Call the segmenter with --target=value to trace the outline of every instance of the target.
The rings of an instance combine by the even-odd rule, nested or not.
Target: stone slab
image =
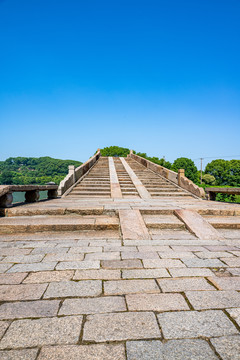
[[[214,285],[218,287],[219,290],[240,290],[240,276],[238,277],[226,277],[228,278],[220,277],[222,278],[216,277],[208,277],[209,281],[213,282]]]
[[[103,314],[91,315],[87,316],[87,320],[84,327],[83,336],[83,340],[86,341],[102,342],[111,341],[119,341],[131,339],[159,338],[161,337],[160,331],[155,317],[153,313],[149,312],[128,312],[124,313],[119,313]]]
[[[194,268],[194,267],[199,268],[211,268],[226,267],[226,264],[225,264],[218,259],[200,259],[194,258],[196,259],[183,259],[183,261],[186,265],[187,267]]]
[[[91,279],[93,280],[97,279],[102,280],[119,279],[121,278],[121,274],[120,270],[116,270],[100,269],[96,269],[98,270],[92,269],[94,270],[76,270],[75,274],[73,278],[75,280],[86,280]]]
[[[160,311],[181,310],[189,310],[189,307],[184,298],[181,294],[139,294],[135,295],[126,295],[126,299],[129,311]]]
[[[38,360],[75,360],[79,359],[90,360],[114,360],[112,359],[121,360],[126,360],[125,353],[125,349],[123,344],[95,344],[93,345],[75,345],[53,346],[44,346],[41,350]]]
[[[217,338],[212,338],[211,341],[212,344],[215,348],[223,360],[240,360],[240,335],[237,335],[233,336],[229,336]]]
[[[47,284],[22,284],[18,285],[1,285],[0,288],[0,301],[5,301],[24,300],[31,300],[40,299],[47,287]]]
[[[105,260],[101,262],[103,268],[108,269],[128,269],[141,268],[143,267],[142,262],[138,259],[132,259],[128,260]]]
[[[100,268],[100,261],[96,260],[86,260],[82,261],[73,261],[69,262],[65,261],[63,262],[59,262],[56,267],[56,270],[60,270],[75,269],[96,269]]]
[[[0,340],[4,334],[4,333],[7,329],[10,323],[6,321],[0,321]]]
[[[109,167],[110,184],[111,190],[111,197],[114,198],[122,198],[122,194],[118,178],[115,166],[114,161],[112,157],[108,157]]]
[[[54,270],[55,266],[56,266],[57,262],[52,262],[48,263],[44,262],[45,263],[41,262],[42,263],[23,264],[16,264],[11,267],[8,271],[8,273],[23,272],[36,272],[41,271]]]
[[[169,268],[169,271],[173,278],[174,277],[198,277],[213,276],[214,273],[209,269],[203,268]]]
[[[164,344],[163,350],[164,360],[218,360],[218,358],[213,351],[209,345],[205,340],[197,339],[184,339],[182,340],[171,340]]]
[[[126,311],[126,305],[123,297],[111,296],[110,297],[106,296],[107,297],[93,298],[71,299],[66,299],[63,303],[58,315],[66,315],[85,314],[104,313],[108,313],[122,311]]]
[[[208,283],[206,279],[202,278],[196,278],[192,277],[194,278],[184,278],[164,279],[159,279],[157,280],[159,285],[163,292],[182,292],[190,290],[215,290],[215,288]]]
[[[150,239],[150,234],[149,236],[148,230],[145,224],[141,214],[139,210],[119,210],[119,217],[122,235],[124,240],[130,239],[133,240]]]
[[[68,297],[91,296],[97,296],[101,294],[102,292],[102,282],[99,280],[84,280],[78,282],[72,281],[68,281],[54,282],[50,283],[48,288],[44,295],[44,299],[51,298],[61,298]]]
[[[31,272],[23,282],[24,283],[40,283],[55,282],[67,280],[71,280],[74,274],[74,271],[72,270],[67,270],[59,271],[55,270],[57,271],[47,271],[32,273]]]
[[[119,295],[131,293],[158,293],[160,292],[159,288],[156,283],[153,279],[149,279],[147,280],[127,280],[105,281],[104,284],[104,293],[107,295]]]
[[[230,309],[226,309],[229,314],[231,317],[238,325],[240,328],[240,307],[236,308]]]
[[[173,312],[164,313],[157,315],[164,337],[167,339],[196,338],[199,337],[212,337],[229,335],[233,335],[239,333],[235,327],[225,314],[220,310],[207,310],[209,311],[199,312],[195,311]]]
[[[13,273],[11,274],[7,273],[3,273],[5,274],[0,274],[0,284],[3,285],[20,284],[27,275],[27,273]]]
[[[153,340],[149,341],[127,341],[126,343],[127,359],[130,360],[135,360],[139,359],[144,360],[164,360],[163,355],[163,344],[158,340]]]
[[[240,304],[240,293],[239,293],[235,291],[186,291],[185,293],[188,299],[194,308],[194,309],[198,310],[205,309],[221,309],[233,307],[238,307]]]
[[[186,266],[184,265],[182,261],[174,259],[143,259],[143,262],[144,268],[181,268],[185,268]]]
[[[139,279],[150,278],[169,277],[171,277],[170,276],[166,269],[162,268],[160,269],[136,269],[122,270],[122,278],[125,279],[129,279],[133,278]]]
[[[39,300],[41,301],[26,301],[22,302],[4,303],[0,307],[0,319],[11,319],[30,318],[47,317],[56,316],[59,308],[60,301],[56,300],[50,300],[52,301],[44,300],[46,301]]]
[[[3,360],[35,360],[37,357],[38,349],[22,349],[24,350],[20,350],[0,351],[0,359]]]
[[[78,341],[81,329],[82,321],[82,316],[68,316],[70,317],[52,318],[47,318],[31,320],[17,320],[12,323],[4,336],[0,342],[0,349],[9,349],[29,347],[48,345],[55,344],[76,344]]]

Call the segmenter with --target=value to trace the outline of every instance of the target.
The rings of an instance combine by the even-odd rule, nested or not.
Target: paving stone
[[[163,292],[183,292],[189,290],[215,290],[215,288],[208,283],[204,278],[176,278],[172,279],[159,279],[157,280]]]
[[[47,271],[32,273],[29,274],[27,278],[22,282],[24,283],[40,283],[55,282],[59,281],[68,280],[72,279],[74,272],[73,270],[65,270],[61,271]]]
[[[42,347],[38,360],[75,360],[79,359],[90,360],[114,360],[112,359],[121,360],[125,360],[125,349],[123,344],[96,344],[92,345],[71,345]]]
[[[12,267],[12,264],[0,264],[0,273],[3,273]]]
[[[59,312],[59,315],[68,315],[83,314],[106,313],[120,311],[126,311],[126,305],[123,297],[115,297],[113,296],[109,297],[105,296],[107,297],[93,298],[71,299],[64,300],[63,304]]]
[[[135,246],[129,246],[113,245],[105,245],[104,248],[104,252],[119,252],[123,251],[130,252],[135,252],[137,251],[137,247]]]
[[[22,284],[18,285],[1,285],[0,288],[0,301],[5,301],[24,300],[31,300],[40,299],[47,287],[47,284]]]
[[[178,252],[173,251],[169,252],[158,252],[160,258],[165,259],[175,259],[192,258],[196,258],[196,257],[193,253],[189,251],[190,252]]]
[[[30,347],[54,344],[73,344],[78,342],[79,337],[81,329],[82,320],[82,316],[68,316],[70,317],[52,318],[48,318],[29,320],[17,320],[12,323],[6,333],[2,339],[0,343],[0,349],[4,349],[11,348],[9,349],[19,348]]]
[[[208,249],[209,251],[218,252],[223,251],[223,252],[227,251],[231,251],[238,250],[237,248],[233,246],[223,245],[217,245],[213,246],[205,246],[207,250]]]
[[[43,247],[41,248],[34,248],[31,253],[32,254],[44,254],[42,255],[48,254],[52,254],[67,253],[67,252],[69,249],[69,247],[63,247],[59,248],[55,247]]]
[[[102,292],[102,282],[98,280],[88,280],[84,281],[78,281],[80,282],[70,281],[54,282],[50,283],[48,288],[44,295],[44,298],[70,297],[83,296],[97,296],[101,294]]]
[[[126,343],[127,357],[128,360],[157,360],[164,360],[162,351],[163,347],[162,343],[158,340],[153,340],[151,341],[127,341]]]
[[[195,311],[173,312],[162,313],[157,315],[164,337],[167,339],[194,338],[202,336],[205,337],[211,337],[229,335],[237,334],[238,332],[236,328],[228,318],[222,311],[218,310],[208,310],[210,311],[199,312]]]
[[[204,252],[197,252],[195,253],[199,258],[206,259],[218,258],[227,257],[233,257],[233,254],[225,252],[218,252],[206,251]]]
[[[236,268],[227,268],[228,273],[229,272],[234,276],[240,276],[240,267]]]
[[[22,249],[11,247],[7,248],[2,248],[1,250],[1,254],[2,256],[6,256],[23,255],[27,255],[33,250],[31,249]],[[8,245],[11,246],[11,244]]]
[[[225,263],[230,267],[240,267],[240,257],[228,258],[222,257],[221,260],[225,262],[223,263]]]
[[[60,301],[56,300],[46,301],[39,300],[41,301],[31,301],[23,302],[5,303],[0,306],[0,319],[9,319],[43,317],[56,316],[59,308]]]
[[[212,344],[215,348],[223,360],[240,360],[240,335],[234,335],[236,336],[231,336],[216,338],[212,338],[211,341]]]
[[[10,323],[6,321],[0,321],[0,340],[4,334],[4,333],[8,327]]]
[[[34,263],[41,262],[41,259],[42,261],[44,255],[36,254],[38,255],[18,255],[8,256],[3,259],[2,262],[7,263]]]
[[[64,253],[60,253],[58,254],[47,254],[43,260],[43,262],[48,262],[55,261],[53,262],[70,261],[82,261],[84,258],[84,254],[80,254],[78,253],[74,254]]]
[[[126,269],[137,268],[141,268],[143,267],[141,261],[138,259],[132,259],[130,260],[106,260],[102,261],[102,267],[108,269]]]
[[[158,293],[160,292],[159,288],[156,283],[153,279],[150,279],[146,280],[125,280],[109,281],[105,281],[104,284],[104,293],[107,295],[118,295],[132,293]]]
[[[20,284],[27,275],[27,273],[11,273],[13,274],[3,273],[5,274],[0,274],[0,284],[16,284]]]
[[[95,260],[91,260],[87,261],[83,260],[85,261],[62,262],[58,263],[57,267],[56,265],[56,270],[60,270],[75,269],[96,269],[100,268],[100,261]]]
[[[209,277],[208,279],[212,282],[213,282],[215,286],[217,286],[219,290],[240,290],[240,277],[220,277],[222,278],[216,277]]]
[[[163,354],[164,360],[217,360],[218,358],[214,353],[207,342],[203,340],[197,339],[186,339],[182,340],[171,340],[164,344],[163,350]]]
[[[83,338],[84,341],[93,341],[97,342],[114,341],[118,341],[132,339],[159,338],[161,337],[159,328],[155,317],[153,313],[149,312],[128,312],[124,313],[119,313],[103,314],[91,315],[87,316],[87,320],[84,327]]]
[[[36,272],[40,271],[53,270],[55,267],[57,263],[56,262],[46,263],[40,262],[42,263],[24,264],[16,264],[8,270],[8,273],[23,272]]]
[[[195,268],[193,267],[200,268],[204,268],[213,267],[211,268],[220,267],[226,267],[226,265],[218,259],[201,259],[195,258],[197,259],[183,259],[183,262],[188,266],[186,267]]]
[[[1,360],[35,360],[37,356],[38,350],[39,349],[25,349],[21,350],[16,350],[4,351],[0,351],[0,356]]]
[[[171,247],[174,251],[181,252],[193,252],[200,251],[198,252],[205,251],[207,250],[202,246],[190,246],[192,245],[187,246],[181,245],[183,246],[175,245],[177,246],[173,245]]]
[[[103,269],[100,269],[96,270],[76,270],[76,272],[73,278],[74,280],[93,279],[107,280],[112,279],[119,279],[121,278],[121,274],[120,270],[113,270]]]
[[[180,260],[170,259],[151,259],[147,259],[143,261],[144,268],[172,268],[176,267],[177,268],[185,268],[186,266]]]
[[[153,246],[138,246],[138,250],[141,252],[146,252],[148,251],[153,252],[157,251],[158,252],[169,252],[173,250],[168,246],[155,245]]]
[[[236,322],[240,327],[240,307],[232,309],[226,309],[229,314]]]
[[[120,253],[123,260],[126,259],[159,259],[158,253],[156,252],[140,252],[136,251],[136,252],[131,251],[131,252],[124,251]]]
[[[102,247],[100,246],[95,246],[97,247],[91,246],[77,246],[75,247],[71,247],[69,251],[68,252],[69,254],[82,253],[89,253],[102,252]]]
[[[198,268],[169,268],[168,270],[173,277],[198,277],[198,276],[202,277],[209,276],[213,276],[214,274],[210,269]]]
[[[235,291],[203,291],[205,292],[199,291],[186,291],[185,293],[190,302],[194,308],[194,309],[198,310],[203,309],[209,309],[213,308],[217,309],[231,307],[238,307],[240,303],[240,293],[239,293]]]
[[[133,270],[135,269],[126,270],[122,270],[122,277],[123,279],[140,278],[144,279],[145,278],[153,278],[166,277],[170,277],[170,276],[166,269],[160,268],[162,269],[141,269]]]
[[[90,253],[85,255],[85,259],[88,260],[120,260],[120,252],[108,252],[110,253],[104,252],[101,252],[97,253]]]
[[[129,311],[160,311],[181,310],[189,310],[189,307],[184,298],[181,294],[139,294],[135,295],[126,295],[126,299]]]

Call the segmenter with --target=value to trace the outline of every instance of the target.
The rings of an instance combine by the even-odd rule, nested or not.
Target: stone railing
[[[154,163],[133,153],[131,149],[129,156],[128,154],[128,156],[141,164],[147,168],[176,184],[182,188],[190,192],[196,196],[205,199],[206,197],[204,189],[199,187],[186,177],[185,178],[184,169],[179,169],[178,173],[177,173],[162,166]]]
[[[57,192],[58,186],[56,185],[3,185],[1,186],[0,187],[0,207],[3,208],[9,207],[12,205],[13,197],[12,193],[15,192],[25,192],[25,202],[30,203],[35,202],[39,200],[39,192],[42,191],[48,191],[48,199],[52,199],[57,198]]]
[[[225,188],[217,187],[208,187],[204,189],[207,194],[208,201],[209,200],[213,200],[213,202],[216,198],[216,195],[219,193],[221,193],[229,195],[240,195],[240,187]]]
[[[58,195],[61,196],[66,193],[66,191],[70,189],[81,177],[89,171],[89,170],[96,162],[100,157],[101,156],[100,149],[98,149],[97,153],[88,160],[83,164],[76,168],[72,165],[68,166],[69,171],[65,178],[60,182],[58,189]]]

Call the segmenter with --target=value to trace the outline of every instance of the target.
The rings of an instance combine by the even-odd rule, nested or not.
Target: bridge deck
[[[120,159],[113,159],[123,198],[111,197],[111,178],[116,185],[116,177],[110,175],[108,158],[98,162],[81,183],[77,185],[69,195],[63,198],[4,209],[5,217],[0,218],[0,359],[59,359],[63,360],[80,359],[117,360],[150,359],[199,359],[239,359],[240,345],[240,205],[200,200],[181,190],[130,160],[126,161],[136,176],[131,177]],[[141,196],[135,184],[145,187],[150,196]]]

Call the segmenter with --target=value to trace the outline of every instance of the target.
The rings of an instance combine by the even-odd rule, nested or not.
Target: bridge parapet
[[[60,183],[58,189],[58,195],[61,196],[67,192],[80,178],[88,172],[97,161],[100,158],[101,154],[100,149],[98,149],[97,153],[94,155],[88,160],[83,164],[76,168],[72,165],[69,166],[69,172],[66,176]]]
[[[184,175],[184,169],[179,169],[178,173],[177,173],[162,166],[154,163],[133,153],[131,150],[128,156],[141,164],[150,170],[167,179],[176,184],[182,188],[190,192],[196,196],[200,198],[204,198],[205,199],[206,197],[204,189],[199,187]]]

